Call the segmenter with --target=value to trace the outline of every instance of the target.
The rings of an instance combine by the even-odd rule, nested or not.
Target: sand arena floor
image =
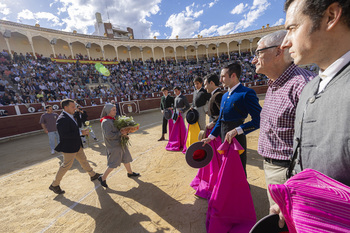
[[[182,152],[169,152],[164,149],[168,141],[157,142],[161,132],[161,123],[162,117],[159,111],[154,111],[134,116],[135,120],[140,123],[141,127],[139,131],[131,135],[131,144],[130,150],[133,157],[132,167],[134,171],[142,173],[138,180],[126,177],[126,169],[122,166],[114,170],[107,181],[109,189],[102,188],[98,181],[91,182],[88,174],[84,172],[76,160],[61,182],[61,188],[67,192],[58,196],[48,189],[57,171],[62,158],[61,154],[50,155],[47,135],[43,133],[0,143],[0,185],[2,194],[0,198],[0,232],[116,232],[120,233],[159,232],[191,232],[198,233],[205,232],[205,224],[207,205],[207,201],[196,197],[193,190],[189,185],[198,171],[188,166]],[[262,168],[263,160],[257,153],[257,146],[259,130],[248,135],[248,153],[247,172],[258,220],[268,214],[268,203],[266,191],[264,173]],[[84,150],[91,165],[97,172],[102,173],[106,167],[106,154],[99,122],[94,122],[92,126],[100,142],[90,142],[90,146]],[[264,96],[259,96],[262,105]]]

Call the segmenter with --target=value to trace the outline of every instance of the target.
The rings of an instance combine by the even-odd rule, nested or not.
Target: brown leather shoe
[[[59,187],[61,186],[56,186],[50,185],[49,189],[53,191],[54,193],[59,194],[63,194],[66,192]]]
[[[93,181],[99,178],[100,175],[101,177],[101,174],[97,173],[95,175],[91,177],[91,181]]]

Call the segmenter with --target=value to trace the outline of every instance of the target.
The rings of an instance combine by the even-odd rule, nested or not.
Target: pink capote
[[[186,128],[181,113],[179,113],[176,121],[172,128],[171,132],[169,134],[169,140],[167,145],[165,149],[169,151],[181,151],[183,148],[185,144],[185,140]]]
[[[256,215],[250,190],[239,155],[244,151],[242,147],[234,137],[232,143],[230,144],[226,141],[218,148],[218,152],[223,153],[223,161],[218,176],[217,182],[214,188],[213,192],[209,201],[206,224],[207,233],[225,233],[229,232],[236,233],[248,233],[256,222]]]
[[[317,233],[330,232],[335,233],[346,232],[350,232],[350,187],[343,184],[317,171],[310,169],[305,169],[288,180],[284,184],[276,185],[269,185],[269,191],[273,199],[279,206],[283,214],[290,233],[300,232],[301,233]]]
[[[212,146],[213,150],[213,157],[211,161],[208,165],[204,167],[199,169],[197,174],[196,176],[190,184],[190,186],[196,190],[196,191],[195,195],[209,200],[217,180],[218,173],[222,163],[222,156],[217,150],[221,144],[221,137],[219,136],[214,140],[212,140],[209,144]],[[207,129],[206,132],[206,136],[207,138],[211,131],[211,129]]]
[[[174,125],[174,123],[172,119],[169,119],[168,122],[168,129],[169,135],[168,133],[169,137],[169,139]]]
[[[186,130],[185,137],[185,141],[184,146],[182,152],[184,154],[186,154],[187,148],[186,144],[188,137],[189,123],[188,126]]]

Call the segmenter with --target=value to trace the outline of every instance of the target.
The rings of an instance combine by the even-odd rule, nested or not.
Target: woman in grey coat
[[[98,179],[103,187],[109,188],[106,182],[107,176],[111,173],[113,169],[118,167],[122,162],[127,170],[127,177],[135,177],[141,175],[132,171],[130,164],[132,162],[132,158],[130,153],[127,147],[123,150],[120,143],[121,137],[128,137],[129,129],[122,129],[119,131],[114,125],[114,118],[117,112],[115,105],[111,104],[106,104],[103,109],[101,115],[101,126],[103,138],[105,142],[107,153],[107,168],[103,174]]]

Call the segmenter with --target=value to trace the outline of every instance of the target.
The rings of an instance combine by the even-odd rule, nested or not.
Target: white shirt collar
[[[65,113],[77,124],[76,120],[75,120],[73,115],[69,113],[64,110],[62,111]]]
[[[234,90],[240,85],[240,82],[234,86],[230,89],[229,88],[228,92],[230,96]]]
[[[323,71],[319,71],[319,75],[322,80],[326,78],[333,78],[337,73],[339,71],[350,61],[350,51],[349,51],[346,53],[341,57],[331,64],[327,69],[322,72]]]
[[[219,89],[221,88],[219,87],[217,88],[211,92],[211,96],[212,95]]]
[[[74,116],[73,115],[69,113],[64,110],[62,111],[72,118],[74,118]]]

